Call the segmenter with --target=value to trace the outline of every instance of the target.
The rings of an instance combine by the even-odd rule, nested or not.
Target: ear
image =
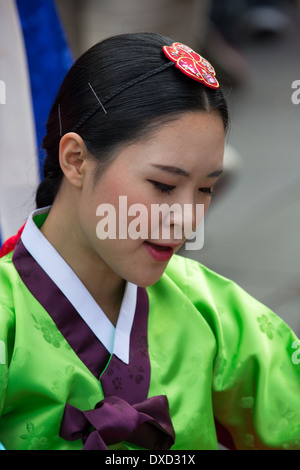
[[[82,188],[85,167],[87,152],[86,146],[82,138],[76,133],[72,132],[66,134],[61,138],[59,148],[59,160],[61,168],[67,180],[73,185],[79,188]]]

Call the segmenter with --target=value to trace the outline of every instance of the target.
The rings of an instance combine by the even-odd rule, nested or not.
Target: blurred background
[[[71,53],[75,59],[89,47],[108,36],[124,32],[149,31],[161,33],[189,45],[208,58],[216,68],[219,80],[223,84],[231,112],[231,124],[225,156],[225,173],[205,220],[205,238],[203,247],[199,252],[182,250],[182,255],[194,258],[221,274],[235,281],[278,314],[300,335],[300,158],[300,104],[294,104],[292,100],[294,82],[300,79],[300,1],[293,0],[150,0],[56,0],[55,3]]]

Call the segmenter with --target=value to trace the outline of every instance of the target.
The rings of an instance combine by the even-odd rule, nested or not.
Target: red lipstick
[[[147,241],[146,242],[145,240],[144,245],[150,255],[157,261],[161,262],[165,261],[169,261],[172,256],[174,252],[174,248],[180,245],[164,245],[154,244]]]

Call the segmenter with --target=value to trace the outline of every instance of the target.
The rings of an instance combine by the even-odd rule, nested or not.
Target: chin
[[[162,276],[166,268],[166,266],[163,268],[158,269],[160,270],[153,270],[152,272],[151,268],[150,268],[144,272],[139,275],[138,273],[131,277],[133,278],[126,279],[130,282],[139,286],[140,287],[149,287],[155,284]]]
[[[136,282],[135,284],[140,287],[144,287],[145,288],[153,286],[156,282],[158,282],[160,278],[157,278],[157,279],[151,282],[152,281],[146,282],[147,281],[143,282]]]

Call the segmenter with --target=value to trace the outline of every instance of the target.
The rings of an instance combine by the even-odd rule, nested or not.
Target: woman
[[[4,351],[1,363],[1,406],[0,441],[9,449],[217,449],[218,439],[231,448],[248,449],[300,448],[300,368],[292,359],[297,338],[279,318],[233,283],[196,262],[175,255],[187,238],[186,226],[196,230],[198,208],[208,209],[214,187],[221,172],[228,117],[226,103],[211,65],[187,47],[155,34],[134,34],[114,37],[94,46],[74,64],[63,83],[50,113],[44,145],[46,152],[45,177],[37,191],[37,210],[30,216],[15,251],[2,258],[0,265],[1,341]],[[166,218],[161,214],[154,220],[152,209],[164,204],[168,209]],[[180,217],[180,208],[190,208],[187,217]],[[127,214],[119,203],[126,201]],[[115,211],[109,219],[107,214],[112,207]],[[168,236],[163,230],[166,224],[169,228]]]

